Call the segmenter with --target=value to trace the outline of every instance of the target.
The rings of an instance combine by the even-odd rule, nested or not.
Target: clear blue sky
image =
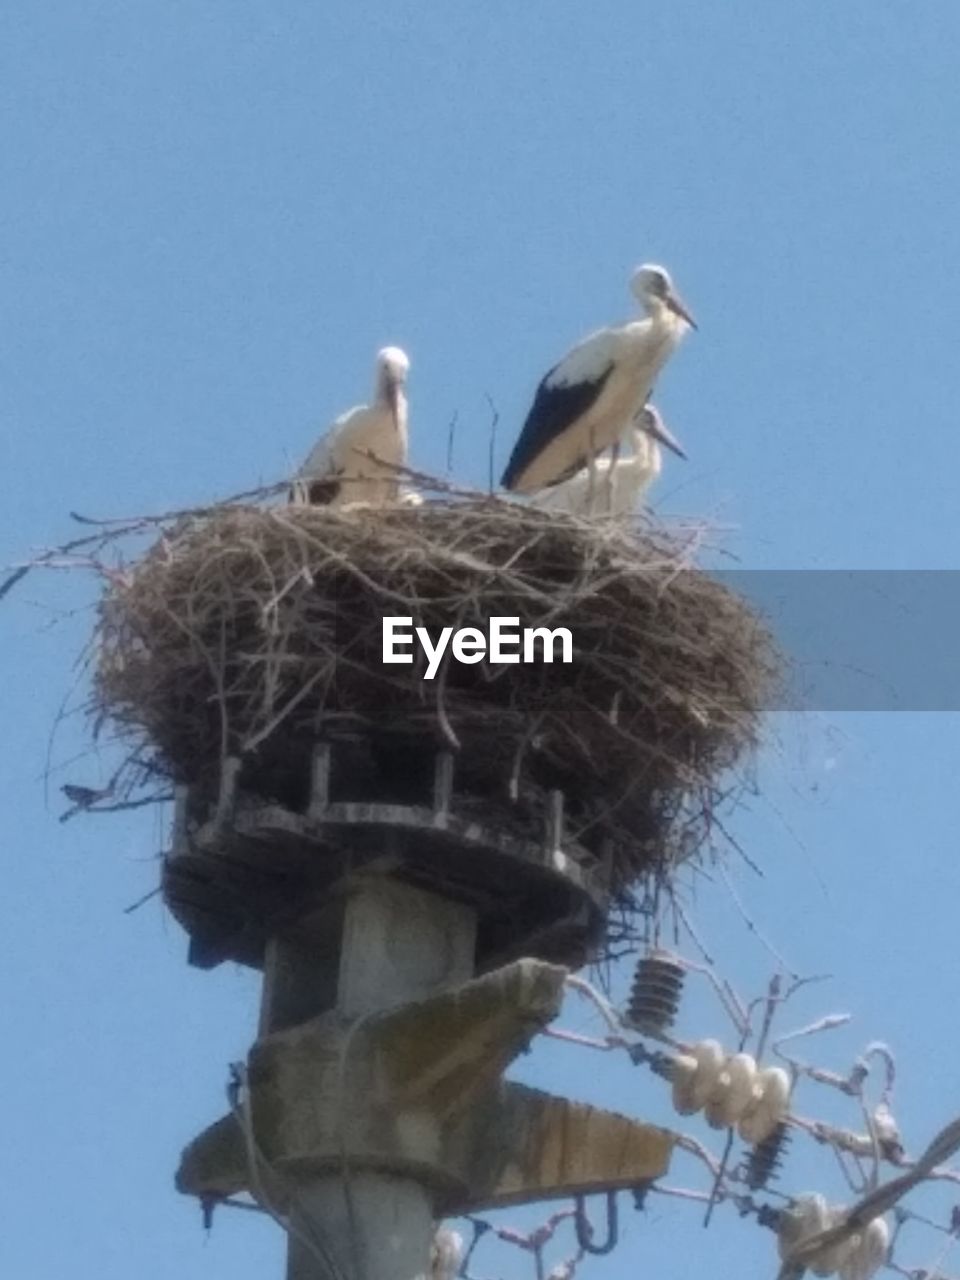
[[[752,568],[960,568],[956,490],[960,265],[960,10],[954,0],[806,0],[445,4],[220,0],[8,0],[0,17],[0,239],[0,405],[3,560],[69,535],[68,510],[115,515],[187,505],[282,476],[332,415],[364,396],[374,349],[391,340],[411,352],[415,462],[442,469],[448,419],[458,411],[457,475],[485,483],[489,393],[500,409],[505,450],[541,372],[583,331],[629,313],[627,271],[639,260],[666,261],[701,323],[664,376],[658,401],[691,457],[670,467],[658,491],[663,509],[729,524],[728,545]],[[31,581],[3,611],[0,765],[5,847],[0,1266],[10,1276],[253,1280],[282,1275],[279,1233],[248,1215],[222,1215],[209,1243],[171,1181],[181,1145],[222,1109],[225,1064],[244,1050],[255,1029],[255,981],[246,973],[189,971],[182,935],[154,903],[129,917],[121,909],[154,884],[164,830],[145,816],[59,824],[41,785],[49,732],[91,618],[84,612],[50,627],[49,605],[84,601],[75,587]],[[762,792],[733,828],[769,877],[761,886],[736,869],[742,895],[797,968],[837,975],[796,1016],[842,1007],[858,1013],[857,1034],[836,1037],[838,1055],[877,1034],[897,1045],[902,1069],[901,1120],[915,1149],[957,1105],[957,717],[904,714],[784,718],[763,757]],[[772,1240],[726,1218],[705,1238],[688,1209],[658,1203],[647,1221],[632,1221],[622,1253],[583,1274],[684,1276],[724,1255],[738,1275],[772,1275]],[[638,1114],[665,1115],[650,1077],[561,1051],[524,1064],[532,1078]],[[754,990],[769,970],[720,883],[702,888],[697,917],[732,972]],[[828,1158],[796,1154],[789,1185],[835,1190]],[[61,760],[83,748],[80,725],[68,723],[56,747]],[[89,758],[63,776],[95,783],[99,764]],[[910,1262],[929,1263],[936,1242],[920,1239]],[[507,1275],[527,1275],[522,1259],[506,1257]]]

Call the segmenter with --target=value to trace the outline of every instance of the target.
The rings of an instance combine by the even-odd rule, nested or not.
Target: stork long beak
[[[385,391],[387,402],[395,425],[399,430],[400,394],[401,394],[399,381],[391,377],[387,379]]]
[[[677,292],[671,289],[665,300],[667,307],[684,320],[694,329],[698,329],[698,325],[693,316],[682,299]]]
[[[644,424],[642,428],[653,438],[657,440],[680,457],[686,460],[687,455],[677,440],[665,425],[660,421]]]

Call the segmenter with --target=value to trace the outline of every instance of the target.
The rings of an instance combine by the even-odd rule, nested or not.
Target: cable
[[[341,1043],[338,1059],[336,1090],[337,1141],[341,1164],[341,1176],[351,1240],[351,1248],[357,1280],[365,1280],[366,1272],[365,1260],[360,1244],[360,1236],[356,1205],[354,1197],[346,1131],[345,1102],[346,1069],[350,1047],[359,1028],[376,1015],[369,1013],[360,1016],[349,1025]]]
[[[244,1141],[252,1192],[269,1215],[285,1233],[292,1236],[307,1249],[311,1256],[327,1270],[335,1280],[348,1280],[319,1228],[311,1224],[315,1239],[307,1232],[300,1229],[291,1216],[286,1217],[277,1210],[267,1194],[260,1176],[259,1166],[265,1168],[270,1175],[279,1180],[284,1181],[263,1154],[257,1143],[254,1131],[251,1100],[246,1067],[244,1063],[233,1063],[230,1067],[232,1082],[229,1090],[232,1110],[239,1123]],[[288,1187],[291,1200],[303,1205],[294,1187]],[[309,1218],[304,1214],[304,1220],[310,1222]]]

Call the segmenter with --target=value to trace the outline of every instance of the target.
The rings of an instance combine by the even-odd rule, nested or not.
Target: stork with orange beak
[[[410,365],[407,355],[399,347],[385,347],[377,354],[375,392],[372,404],[355,407],[340,416],[313,448],[294,478],[291,490],[291,501],[298,504],[343,506],[355,504],[380,506],[399,501],[402,476],[397,469],[407,466],[408,444],[406,381]]]

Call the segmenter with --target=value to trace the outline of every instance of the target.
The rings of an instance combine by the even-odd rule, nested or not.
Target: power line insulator
[[[785,1150],[791,1136],[786,1123],[780,1123],[766,1138],[751,1149],[746,1164],[746,1180],[750,1190],[760,1190],[767,1186],[771,1179],[775,1180],[784,1159]]]
[[[632,984],[625,1020],[634,1030],[651,1035],[663,1034],[671,1027],[678,1011],[686,974],[684,968],[667,952],[652,952],[639,959]]]

